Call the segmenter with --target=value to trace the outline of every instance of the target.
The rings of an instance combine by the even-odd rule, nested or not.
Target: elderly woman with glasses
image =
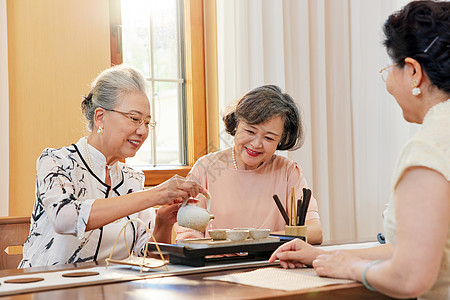
[[[30,234],[23,247],[23,259],[19,267],[32,267],[102,260],[110,256],[115,240],[122,228],[126,231],[127,242],[120,238],[116,244],[113,259],[122,259],[128,256],[127,247],[132,248],[135,255],[143,255],[147,238],[146,226],[152,230],[157,241],[169,242],[179,205],[183,200],[207,191],[195,182],[179,177],[175,177],[157,186],[144,190],[144,175],[121,162],[125,158],[134,156],[148,136],[150,128],[156,124],[151,119],[149,102],[146,95],[147,89],[145,78],[140,72],[130,67],[116,66],[102,72],[92,83],[92,90],[82,103],[82,110],[88,122],[89,135],[80,139],[76,144],[58,149],[45,149],[37,161],[36,198],[31,220]],[[128,221],[139,217],[145,225]],[[161,205],[157,212],[152,206]]]
[[[304,134],[299,110],[290,95],[283,93],[279,87],[272,85],[264,85],[256,88],[248,92],[239,99],[236,105],[232,106],[223,118],[227,133],[234,137],[234,145],[229,148],[203,156],[195,164],[187,177],[197,181],[209,190],[211,197],[211,213],[216,217],[211,223],[212,228],[220,229],[229,228],[262,228],[269,229],[273,232],[284,231],[286,223],[273,199],[274,193],[278,196],[284,209],[289,207],[289,203],[291,188],[295,190],[296,200],[301,197],[303,188],[308,188],[307,182],[300,165],[286,157],[276,154],[276,150],[291,150],[299,148],[303,141]],[[311,197],[306,216],[307,234],[308,243],[317,244],[322,243],[322,232],[316,199]],[[177,239],[203,237],[205,233],[186,229],[176,224]],[[206,199],[199,194],[200,206],[207,207]]]
[[[401,10],[390,16],[384,26],[385,39],[384,44],[390,57],[394,63],[380,72],[387,74],[385,78],[387,91],[394,96],[402,110],[404,119],[409,122],[422,124],[420,131],[411,139],[404,149],[394,170],[391,194],[387,209],[384,213],[384,228],[387,244],[372,248],[327,252],[311,247],[298,239],[283,245],[269,258],[272,262],[278,259],[284,268],[295,268],[304,264],[312,265],[320,276],[348,278],[360,281],[370,290],[375,290],[393,297],[428,299],[450,299],[450,35],[450,2],[412,1]]]

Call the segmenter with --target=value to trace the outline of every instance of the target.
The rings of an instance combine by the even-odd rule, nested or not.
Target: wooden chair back
[[[20,262],[22,258],[22,247],[29,234],[30,226],[30,217],[0,217],[0,270],[5,269],[11,269],[16,268]]]

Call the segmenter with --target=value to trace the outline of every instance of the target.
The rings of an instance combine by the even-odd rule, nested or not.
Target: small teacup
[[[225,233],[230,229],[211,229],[213,230],[208,230],[208,232],[210,236],[213,240],[225,240],[227,238],[227,234]]]
[[[265,239],[269,237],[270,233],[270,229],[250,229],[250,236],[251,238],[256,240],[257,239]]]
[[[249,235],[249,230],[247,229],[232,229],[234,230],[230,230],[226,231],[227,238],[231,240],[232,241],[242,241],[246,239]]]

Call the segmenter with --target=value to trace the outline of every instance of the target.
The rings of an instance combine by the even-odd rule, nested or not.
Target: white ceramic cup
[[[241,241],[247,239],[247,238],[249,235],[249,230],[247,229],[232,229],[234,230],[230,230],[226,231],[227,238],[231,240],[232,241]]]

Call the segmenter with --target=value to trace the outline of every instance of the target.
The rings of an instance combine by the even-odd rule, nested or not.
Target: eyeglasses
[[[388,76],[390,71],[388,70],[392,67],[397,63],[393,63],[381,69],[379,72],[383,81],[385,82]]]
[[[130,120],[134,123],[136,127],[140,127],[144,123],[147,129],[150,127],[152,129],[154,129],[156,125],[156,122],[154,121],[150,121],[150,118],[144,118],[140,117],[137,115],[136,114],[123,112],[112,109],[104,109],[107,111],[115,112],[120,114],[124,116]]]

